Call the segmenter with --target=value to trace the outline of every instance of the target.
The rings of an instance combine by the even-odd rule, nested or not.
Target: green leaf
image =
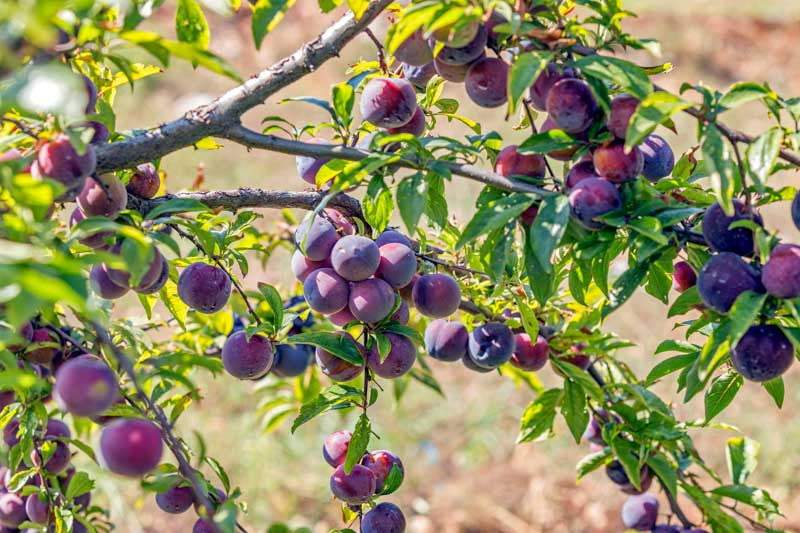
[[[418,172],[413,175],[402,180],[397,187],[397,205],[402,219],[410,234],[414,234],[421,216],[425,209],[427,193],[427,182],[425,181],[421,172]]]
[[[641,479],[640,474],[641,466],[637,455],[638,445],[628,440],[621,437],[614,437],[610,444],[611,448],[614,452],[616,457],[622,465],[632,485],[637,489],[641,488]]]
[[[348,5],[354,14],[356,19],[360,19],[363,14],[369,5],[369,0],[347,0]]]
[[[258,288],[269,306],[272,317],[273,332],[280,330],[283,322],[283,301],[278,291],[273,286],[259,281]]]
[[[65,496],[67,500],[71,500],[94,489],[95,485],[94,481],[91,480],[86,472],[81,471],[77,471],[70,479],[68,486],[67,485]]]
[[[568,198],[564,195],[546,196],[541,202],[537,215],[530,229],[530,238],[528,242],[532,249],[540,266],[549,273],[553,271],[551,260],[552,253],[559,246],[567,227],[570,216],[570,210]]]
[[[766,182],[777,160],[780,148],[783,138],[783,131],[778,127],[773,127],[761,135],[752,143],[747,147],[746,156],[748,165],[749,173],[758,191],[763,194],[765,190]]]
[[[677,112],[692,107],[690,103],[671,93],[660,91],[656,91],[640,102],[629,122],[626,135],[626,148],[630,148],[640,143],[661,124]]]
[[[655,474],[664,484],[671,494],[677,497],[677,470],[663,453],[659,453],[648,457],[647,462],[648,466],[652,469]]]
[[[767,491],[750,486],[733,484],[717,487],[710,492],[715,495],[733,499],[751,506],[757,509],[766,516],[767,520],[772,520],[781,515],[778,503],[771,497]]]
[[[298,416],[294,420],[291,430],[292,434],[302,425],[331,408],[344,404],[357,402],[364,398],[361,390],[352,387],[336,384],[324,390],[318,395],[303,404],[300,409]]]
[[[402,471],[397,464],[392,464],[392,467],[388,475],[384,481],[383,486],[380,492],[380,495],[387,495],[396,491],[402,483],[404,475]]]
[[[607,301],[602,310],[602,316],[606,317],[626,302],[645,279],[650,265],[650,261],[645,261],[635,265],[627,270],[614,282]],[[656,259],[652,257],[652,262]]]
[[[178,5],[175,18],[176,34],[179,41],[193,45],[201,49],[207,50],[210,40],[210,31],[202,10],[199,5],[195,0],[178,0]]]
[[[337,116],[343,124],[348,125],[351,120],[352,113],[355,97],[355,92],[352,86],[347,83],[340,83],[335,85],[332,90],[332,98],[333,106]]]
[[[393,198],[390,190],[386,185],[381,175],[375,175],[370,181],[364,198],[362,203],[365,219],[378,232],[383,231],[390,221],[394,205]]]
[[[369,419],[364,412],[359,417],[348,446],[344,468],[345,473],[349,475],[354,465],[359,463],[367,451],[371,434],[371,424]]]
[[[712,123],[706,126],[704,140],[702,146],[702,151],[710,178],[713,191],[717,200],[729,216],[733,216],[733,205],[732,200],[734,192],[734,179],[735,171],[729,148],[725,142],[716,126]]]
[[[648,97],[653,91],[653,86],[644,70],[631,62],[617,58],[596,54],[582,58],[574,63],[575,67],[587,74],[600,78],[610,83],[618,85],[622,89],[642,100]]]
[[[309,344],[319,347],[337,357],[357,366],[364,366],[364,358],[357,343],[349,336],[342,333],[338,333],[318,331],[307,331],[299,334],[289,336],[284,342],[290,344]]]
[[[726,449],[726,457],[728,468],[733,484],[744,484],[748,478],[756,468],[758,461],[757,459],[760,447],[759,443],[746,437],[732,437],[727,440]]]
[[[743,527],[734,518],[729,515],[720,507],[719,503],[706,495],[703,490],[685,481],[680,484],[683,489],[703,513],[707,522],[711,527],[712,531],[730,533],[743,533]]]
[[[511,66],[509,74],[508,85],[509,114],[513,114],[522,96],[529,88],[544,69],[552,58],[553,54],[549,52],[534,51],[532,52],[525,52],[519,55]]]
[[[533,441],[548,436],[552,432],[552,428],[556,414],[556,408],[562,394],[562,390],[553,388],[546,391],[540,395],[527,407],[522,416],[520,433],[517,440],[518,443]]]
[[[693,286],[688,289],[679,295],[670,307],[667,314],[668,318],[685,314],[686,313],[693,309],[698,305],[702,305],[698,290],[696,286]]]
[[[609,457],[611,457],[612,453],[610,449],[605,448],[602,450],[585,456],[576,464],[577,482],[588,474],[604,465]]]
[[[731,86],[727,93],[722,96],[719,100],[719,105],[727,109],[731,109],[748,102],[768,96],[775,96],[770,90],[763,85],[752,82],[737,82]]]
[[[547,131],[534,134],[528,137],[518,148],[518,152],[522,154],[543,154],[554,151],[570,148],[579,144],[579,141],[572,137],[564,131],[556,129],[552,129]]]
[[[490,200],[480,207],[463,231],[456,244],[456,249],[460,249],[469,242],[484,234],[505,226],[510,221],[516,218],[531,205],[532,200],[529,196],[522,194],[511,194]]]
[[[589,415],[586,408],[586,395],[580,384],[571,380],[564,381],[564,393],[560,408],[570,431],[576,443],[580,443],[583,434],[587,426],[589,419]]]
[[[380,326],[379,331],[386,333],[393,333],[408,338],[418,345],[424,344],[424,340],[422,334],[416,329],[406,325],[393,321]]]
[[[691,353],[672,357],[662,361],[652,368],[646,379],[646,385],[649,386],[659,379],[674,372],[684,368],[694,362],[697,358],[697,353]]]
[[[782,377],[779,377],[772,380],[761,383],[762,386],[774,400],[778,408],[782,408],[785,393],[784,384]]]
[[[743,384],[743,377],[737,372],[733,371],[729,371],[714,379],[706,392],[705,399],[705,420],[707,423],[728,406],[733,400]]]
[[[340,5],[341,5],[342,0],[318,0],[319,6],[323,13],[327,13],[331,11]]]
[[[533,251],[532,246],[525,246],[525,265],[528,283],[535,298],[542,306],[546,305],[555,290],[555,276],[544,269],[539,263]]]
[[[668,238],[664,235],[662,226],[660,222],[657,218],[649,216],[644,216],[644,217],[633,219],[628,222],[628,226],[635,230],[637,232],[661,245],[665,245],[669,242]]]
[[[154,220],[165,215],[176,213],[199,212],[209,211],[209,208],[204,204],[196,200],[188,198],[173,198],[165,202],[160,203],[146,215],[145,220]]]
[[[252,33],[256,49],[260,49],[262,43],[264,38],[282,19],[286,12],[295,2],[295,0],[259,0],[253,7],[252,22],[251,20]]]

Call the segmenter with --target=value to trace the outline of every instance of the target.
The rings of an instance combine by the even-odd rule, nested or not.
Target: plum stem
[[[384,75],[388,75],[388,68],[385,60],[384,49],[382,44],[375,35],[369,27],[364,29],[364,33],[370,38],[375,45],[377,50],[378,58],[380,67]]]

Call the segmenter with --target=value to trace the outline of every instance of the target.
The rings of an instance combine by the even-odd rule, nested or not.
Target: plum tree
[[[439,273],[422,275],[414,284],[412,291],[412,298],[415,308],[424,315],[434,318],[443,318],[455,313],[461,301],[461,294],[459,285],[451,276]]]
[[[351,431],[341,430],[328,435],[324,441],[322,450],[324,459],[334,468],[345,463],[347,452],[352,435]]]
[[[647,493],[639,495],[633,495],[628,498],[623,505],[622,510],[622,521],[627,528],[643,531],[651,530],[655,525],[657,519],[659,507],[658,499],[654,495]]]
[[[567,78],[556,82],[552,85],[547,93],[546,102],[546,108],[550,119],[561,129],[569,133],[580,133],[588,129],[598,112],[598,106],[589,86],[585,81],[574,78]]]
[[[385,336],[389,343],[390,349],[388,353],[382,358],[379,352],[377,343],[375,343],[367,353],[367,364],[370,370],[380,377],[391,379],[397,378],[407,373],[413,365],[416,359],[416,349],[413,342],[406,337],[392,333],[386,333]]]
[[[404,533],[406,529],[406,520],[400,508],[389,502],[381,502],[364,515],[361,524],[361,533]]]
[[[56,372],[55,384],[53,390],[53,396],[59,409],[74,415],[87,417],[96,416],[112,407],[119,397],[117,379],[112,369],[102,360],[94,356],[88,355],[71,359],[60,366]]]
[[[455,321],[448,321],[444,319],[437,319],[430,323],[426,328],[424,338],[426,351],[432,357],[439,360],[451,362],[457,361],[466,355],[469,336],[467,329],[462,323]]]
[[[337,466],[330,479],[330,487],[331,491],[336,498],[346,503],[353,504],[361,504],[365,503],[375,494],[376,486],[376,478],[373,472],[368,468],[358,464],[354,466],[349,474],[345,473],[344,465]]]
[[[231,280],[227,273],[219,267],[207,263],[197,262],[191,264],[182,271],[178,279],[177,287],[179,296],[186,305],[202,313],[211,314],[220,310],[227,304],[231,291]]]
[[[429,64],[433,59],[432,51],[428,42],[425,38],[422,30],[418,29],[402,42],[395,51],[394,55],[397,60],[409,65],[419,67]]]
[[[416,94],[412,84],[405,79],[397,78],[374,78],[365,85],[362,93],[360,103],[360,110],[364,120],[378,127],[389,128],[395,128],[407,124],[412,118],[417,107]]]
[[[96,156],[92,145],[87,146],[84,153],[79,153],[71,143],[69,137],[64,134],[58,134],[38,149],[36,160],[31,170],[32,174],[50,178],[57,181],[71,189],[80,186],[85,178],[94,172],[96,165]]]
[[[546,101],[550,90],[554,84],[564,79],[572,78],[576,75],[571,68],[563,69],[554,63],[548,63],[545,69],[539,74],[529,90],[529,95],[531,103],[538,111],[546,111]]]
[[[544,367],[548,360],[549,356],[549,345],[547,339],[539,334],[534,342],[527,333],[519,333],[514,335],[514,349],[510,361],[512,365],[522,370],[531,371],[539,370]]]
[[[504,324],[497,322],[490,322],[473,330],[469,336],[467,356],[479,367],[491,369],[496,368],[510,360],[515,348],[515,340],[514,335],[510,328]]]
[[[697,281],[697,275],[692,266],[687,261],[679,261],[674,264],[672,288],[679,292],[683,292],[696,285]]]
[[[142,477],[157,467],[161,460],[163,449],[161,432],[155,424],[145,419],[126,418],[115,420],[104,426],[100,434],[98,459],[103,467],[116,474],[131,477]]]
[[[738,221],[749,220],[758,225],[763,227],[763,221],[759,213],[746,204],[734,198],[733,203],[733,215],[726,214],[722,206],[718,203],[712,204],[706,211],[703,218],[702,229],[704,238],[713,249],[719,252],[731,252],[743,256],[751,256],[754,250],[753,231],[750,227],[743,226],[731,228],[731,224]]]
[[[387,450],[379,450],[371,452],[367,452],[362,459],[360,464],[371,470],[375,476],[376,480],[376,491],[379,492],[383,490],[385,482],[394,466],[399,470],[401,482],[405,471],[402,462],[398,456]]]
[[[299,225],[295,233],[295,244],[307,258],[313,261],[324,261],[329,260],[331,251],[338,240],[339,236],[333,223],[325,217],[312,215],[305,219],[303,223]]]
[[[794,358],[794,347],[786,335],[779,326],[769,324],[751,326],[731,350],[731,361],[735,369],[746,379],[758,382],[764,382],[777,378],[786,372],[793,362]]]
[[[240,379],[256,379],[266,374],[270,369],[273,363],[274,357],[273,349],[269,339],[258,333],[248,337],[245,331],[239,331],[232,334],[226,341],[223,347],[221,356],[225,370],[231,375]]]
[[[347,304],[350,313],[358,320],[368,323],[376,323],[387,317],[393,309],[396,299],[396,294],[392,287],[382,279],[372,278],[352,283]]]
[[[194,503],[194,494],[192,488],[189,486],[176,485],[156,494],[155,499],[157,505],[163,511],[172,514],[179,514],[184,512],[191,508]]]
[[[598,175],[614,183],[621,183],[633,180],[642,172],[644,160],[642,153],[638,147],[633,147],[627,154],[623,142],[617,141],[598,147],[593,154],[593,162],[594,168]]]
[[[136,196],[143,198],[153,198],[159,191],[161,184],[161,178],[155,166],[151,163],[145,163],[137,166],[135,171],[131,176],[126,186],[127,192]]]
[[[366,237],[357,235],[348,235],[337,241],[331,252],[331,263],[334,270],[344,279],[350,281],[360,281],[365,280],[375,274],[381,259],[379,248],[372,240]]]
[[[621,206],[621,200],[619,192],[612,182],[602,178],[588,178],[578,183],[571,191],[569,195],[569,201],[572,217],[585,228],[591,230],[598,230],[604,227],[604,223],[596,218],[618,210]]]
[[[627,93],[623,93],[614,97],[610,104],[610,111],[606,123],[607,128],[613,135],[619,139],[625,139],[630,120],[639,104],[639,99]]]
[[[779,298],[784,298],[788,299],[800,296],[800,246],[782,243],[777,245],[771,252],[768,260],[762,268],[761,281],[765,289],[771,294]]]
[[[523,176],[533,178],[541,178],[545,176],[546,170],[546,162],[543,156],[536,154],[519,154],[517,145],[509,145],[499,152],[495,161],[494,168],[496,173],[505,176]]]
[[[643,157],[643,162],[642,175],[647,179],[651,181],[656,181],[661,178],[668,176],[672,173],[675,163],[675,157],[673,152],[666,140],[655,134],[651,134],[646,137],[638,147],[638,149]]]
[[[465,87],[467,94],[474,103],[481,107],[488,108],[498,107],[507,102],[507,90],[508,64],[500,58],[484,57],[471,64],[465,78]]]
[[[739,295],[747,291],[763,292],[763,287],[760,281],[758,272],[738,255],[731,252],[722,252],[711,257],[705,264],[699,274],[697,282],[698,291],[701,299],[706,306],[721,313],[727,313],[731,308]]]
[[[417,269],[417,261],[414,252],[406,245],[399,243],[388,243],[383,245],[379,249],[379,263],[376,275],[385,281],[394,288],[404,287],[410,283]]]

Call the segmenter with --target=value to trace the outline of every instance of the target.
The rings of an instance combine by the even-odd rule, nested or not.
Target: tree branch
[[[363,31],[393,0],[373,0],[359,20],[350,12],[332,25],[314,40],[305,44],[293,54],[256,75],[241,85],[229,91],[211,103],[189,111],[183,117],[136,135],[124,141],[97,146],[97,171],[101,173],[129,168],[141,163],[149,162],[182,148],[193,145],[203,138],[216,135],[231,125],[236,124],[245,112],[263,103],[267,98],[317,69],[328,60],[338,55],[340,50],[357,35]]]

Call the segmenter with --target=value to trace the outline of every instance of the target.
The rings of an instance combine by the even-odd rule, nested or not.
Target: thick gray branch
[[[317,69],[326,61],[338,55],[340,50],[351,40],[363,31],[393,0],[373,0],[360,19],[356,20],[352,13],[348,13],[314,40],[305,44],[295,53],[256,75],[243,84],[229,91],[211,103],[188,112],[183,117],[136,135],[127,140],[100,146],[97,150],[97,172],[106,172],[130,168],[140,163],[149,162],[182,148],[190,146],[207,136],[215,136],[231,125],[239,122],[239,117],[248,110],[263,103],[268,97]]]
[[[371,155],[370,151],[338,145],[326,145],[307,143],[258,133],[241,125],[236,125],[220,133],[220,136],[248,147],[261,149],[288,154],[356,161],[362,160]],[[445,167],[453,174],[512,192],[527,193],[542,196],[551,195],[555,192],[523,182],[510,179],[490,171],[471,165],[447,161],[437,160],[436,164]],[[399,167],[410,168],[419,168],[425,165],[410,158],[404,158],[394,164]]]

